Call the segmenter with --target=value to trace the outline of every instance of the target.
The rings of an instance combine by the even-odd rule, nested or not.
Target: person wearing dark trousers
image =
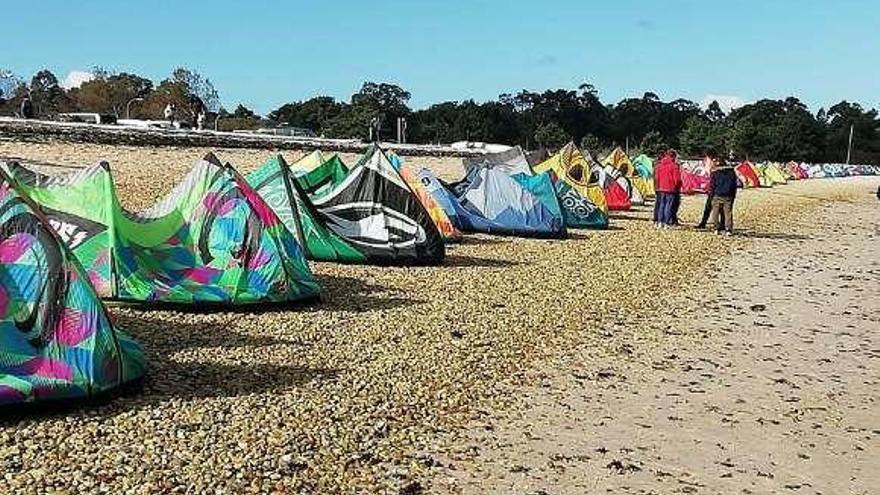
[[[668,228],[674,224],[674,217],[675,213],[674,209],[675,195],[681,191],[681,181],[680,170],[675,160],[674,152],[666,152],[660,160],[655,170],[655,205],[658,228]]]
[[[701,229],[705,229],[709,221],[712,207],[712,200],[713,196],[711,184],[711,177],[720,165],[718,156],[716,153],[709,151],[706,155],[704,162],[707,169],[706,172],[710,175],[710,180],[708,188],[706,192],[707,196],[704,207],[702,217],[696,228]]]
[[[681,166],[677,159],[678,157],[677,151],[670,149],[667,153],[672,159],[675,169],[675,173],[678,178],[675,185],[675,189],[672,194],[670,208],[669,225],[674,226],[679,225],[678,215],[681,203],[681,189],[682,185],[681,178]]]
[[[734,169],[725,163],[715,171],[711,177],[712,202],[711,218],[717,233],[723,232],[727,235],[732,235],[733,231],[733,208],[737,191],[737,178]]]
[[[665,194],[657,190],[657,175],[655,170],[653,179],[654,181],[655,194],[653,212],[653,221],[656,226],[660,227],[660,215],[661,207],[663,203],[663,195]]]
[[[681,194],[680,190],[673,193],[671,201],[670,225],[676,226],[679,225],[678,214],[680,208],[681,202]]]

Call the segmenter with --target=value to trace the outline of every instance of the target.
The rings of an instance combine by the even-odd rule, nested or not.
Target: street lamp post
[[[851,124],[850,129],[848,143],[847,153],[846,164],[848,165],[850,164],[852,145],[853,138],[854,124]]]
[[[130,119],[130,106],[133,102],[138,101],[144,101],[144,98],[140,97],[136,97],[129,100],[126,105],[126,119]]]

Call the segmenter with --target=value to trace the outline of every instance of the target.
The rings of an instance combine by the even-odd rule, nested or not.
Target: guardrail
[[[323,151],[360,153],[365,151],[370,144],[355,140],[328,139],[227,132],[205,130],[142,128],[114,125],[63,122],[0,117],[0,139],[42,142],[55,140],[113,145],[203,147],[220,148],[242,148],[309,151],[319,149]],[[405,156],[475,157],[486,153],[481,150],[464,150],[446,146],[390,143],[379,143],[384,149],[392,149]]]

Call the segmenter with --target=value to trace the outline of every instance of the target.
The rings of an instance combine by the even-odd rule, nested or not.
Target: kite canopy
[[[787,174],[788,178],[792,180],[800,180],[808,178],[808,176],[806,172],[806,168],[802,166],[796,162],[791,161],[784,165],[784,170]]]
[[[553,178],[553,184],[563,215],[565,226],[572,228],[590,228],[603,229],[609,227],[608,214],[593,202],[582,195],[566,181],[556,178],[554,173]],[[600,190],[602,206],[607,208],[604,195]]]
[[[520,174],[531,175],[532,171],[529,164],[528,159],[519,145],[503,152],[488,154],[477,157],[462,159],[466,174],[474,169],[485,168],[496,168],[510,175]]]
[[[752,188],[761,186],[760,180],[752,165],[747,160],[735,167],[735,171],[744,188]]]
[[[653,160],[645,154],[641,154],[631,161],[635,170],[635,175],[646,178],[653,178],[653,171],[654,169]]]
[[[635,169],[632,162],[622,148],[616,147],[612,152],[601,161],[601,165],[609,166],[618,171],[622,175],[626,177],[631,177],[635,175]]]
[[[633,185],[641,194],[643,198],[646,198],[655,196],[653,177],[653,161],[646,154],[641,154],[631,161],[634,171],[633,175],[630,179]]]
[[[776,164],[768,163],[761,166],[760,169],[762,174],[766,179],[769,182],[773,185],[782,185],[787,183],[787,180],[786,176]]]
[[[416,196],[421,204],[426,210],[443,238],[447,242],[460,242],[462,238],[462,234],[454,224],[444,210],[427,190],[420,180],[419,176],[403,163],[402,158],[390,151],[387,155],[390,162],[395,168]]]
[[[762,168],[758,166],[751,162],[745,162],[748,164],[758,178],[760,187],[772,187],[774,182],[765,175],[764,174]]]
[[[636,176],[628,178],[636,192],[638,193],[638,197],[633,199],[634,204],[644,204],[645,198],[654,197],[655,195],[654,183],[652,178],[648,178],[637,175]]]
[[[536,174],[549,171],[553,173],[554,186],[565,216],[566,225],[573,227],[583,227],[606,228],[608,224],[608,210],[606,198],[599,181],[599,176],[590,172],[590,164],[581,152],[573,143],[569,143],[556,154],[534,167]]]
[[[823,178],[828,177],[826,173],[823,166],[819,164],[812,164],[808,170],[808,174],[810,178]]]
[[[418,176],[424,188],[444,211],[455,227],[460,230],[466,230],[465,227],[476,224],[490,224],[490,221],[474,212],[471,212],[463,208],[456,197],[440,180],[435,177],[429,169],[422,168]],[[482,232],[486,232],[489,230],[478,230]],[[493,230],[501,230],[500,227]]]
[[[511,175],[501,168],[495,167],[473,167],[463,180],[450,186],[455,199],[466,213],[458,216],[463,231],[480,232],[536,237],[562,238],[567,235],[563,216],[550,174],[546,173],[532,176],[523,174]]]
[[[597,177],[605,196],[607,206],[609,211],[623,211],[630,210],[632,206],[628,190],[605,169],[597,163],[592,166],[591,174]]]
[[[332,157],[317,167],[308,172],[304,172],[293,168],[293,172],[296,177],[299,184],[305,192],[311,196],[321,196],[325,194],[345,179],[349,171],[337,154],[334,154]]]
[[[617,180],[620,185],[626,190],[632,205],[643,205],[645,198],[654,195],[653,181],[649,180],[645,177],[639,176],[633,163],[627,155],[620,147],[616,147],[601,163],[605,166],[608,173]]]
[[[702,161],[686,161],[682,163],[681,171],[682,187],[681,192],[688,195],[707,192],[709,187],[710,178],[706,164]]]
[[[307,194],[300,186],[283,158],[279,155],[270,159],[259,168],[246,177],[247,181],[272,209],[289,231],[293,233],[305,253],[306,258],[312,260],[351,263],[366,263],[366,256],[342,238],[327,228],[316,208]]]
[[[390,162],[384,152],[376,146],[372,146],[356,165],[345,175],[328,182],[325,190],[311,197],[322,220],[329,229],[363,254],[369,262],[385,264],[441,264],[445,257],[445,249],[443,239],[432,219],[412,190]],[[314,171],[323,169],[327,163]]]
[[[300,173],[308,173],[324,164],[327,161],[320,150],[315,150],[311,153],[304,156],[289,166],[293,171]]]
[[[617,175],[614,179],[626,193],[631,205],[641,206],[645,204],[645,200],[643,195],[639,188],[635,186],[634,178],[627,177],[623,175]]]
[[[48,177],[13,163],[6,165],[26,192],[33,198],[84,267],[100,296],[114,299],[144,302],[244,304],[293,301],[317,297],[319,290],[295,238],[263,200],[233,168],[222,165],[210,154],[199,162],[175,189],[152,207],[139,213],[124,211],[117,197],[109,166],[105,162],[66,176]]]
[[[43,216],[36,211],[36,206],[14,184],[6,173],[0,170],[0,407],[52,400],[84,398],[109,391],[143,376],[146,366],[144,355],[139,345],[122,332],[115,330],[103,305],[83,270]]]

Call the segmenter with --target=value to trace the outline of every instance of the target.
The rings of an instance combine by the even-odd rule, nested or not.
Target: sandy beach
[[[805,181],[771,189],[744,191],[735,208],[740,235],[728,238],[690,229],[656,231],[647,206],[614,215],[608,231],[574,231],[568,241],[550,241],[476,235],[449,249],[446,266],[403,269],[310,263],[325,291],[317,305],[256,313],[186,312],[110,306],[117,324],[143,343],[151,366],[143,390],[105,404],[0,422],[0,493],[596,493],[872,493],[878,483],[877,369],[878,275],[878,177]],[[114,147],[76,144],[26,144],[0,141],[0,156],[32,160],[53,171],[109,160],[124,204],[131,209],[147,207],[172,187],[207,149]],[[217,155],[247,172],[272,154],[263,150],[217,150]],[[412,162],[453,180],[462,172],[459,159],[419,159]],[[702,207],[702,196],[684,200],[683,219],[692,225]]]
[[[817,207],[784,232],[756,233],[749,244],[712,263],[706,278],[672,296],[644,331],[657,337],[649,346],[634,342],[626,334],[632,322],[602,326],[617,353],[597,356],[595,347],[581,347],[566,355],[562,363],[534,371],[534,384],[509,390],[519,398],[515,407],[474,424],[451,449],[436,480],[452,493],[524,493],[536,494],[627,493],[751,493],[872,494],[880,487],[879,435],[877,406],[880,372],[877,333],[880,322],[880,264],[878,253],[880,210],[866,190],[866,200],[849,203],[830,202]]]

